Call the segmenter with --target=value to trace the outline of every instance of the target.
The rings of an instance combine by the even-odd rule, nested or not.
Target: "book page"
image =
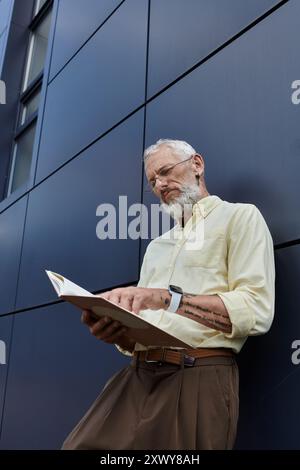
[[[94,297],[94,295],[89,292],[61,275],[48,270],[45,270],[54,288],[59,296],[66,295],[85,296],[89,296]]]

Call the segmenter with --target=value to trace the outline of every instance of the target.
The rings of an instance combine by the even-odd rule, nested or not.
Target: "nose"
[[[156,191],[161,191],[167,187],[167,181],[162,178],[158,176],[156,176],[155,180],[155,184],[153,188]]]

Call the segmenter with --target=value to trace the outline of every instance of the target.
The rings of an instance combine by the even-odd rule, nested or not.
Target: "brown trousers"
[[[235,440],[238,416],[238,368],[234,357],[212,357],[208,358],[197,358],[195,367],[185,367],[176,365],[139,362],[134,358],[131,364],[118,372],[108,381],[99,396],[85,415],[64,442],[62,449],[128,450],[145,449],[181,450],[232,449]]]

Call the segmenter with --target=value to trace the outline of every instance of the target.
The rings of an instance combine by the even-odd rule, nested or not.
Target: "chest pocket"
[[[184,266],[195,267],[201,267],[205,269],[212,268],[220,268],[226,261],[227,251],[227,247],[226,240],[224,236],[216,236],[218,237],[205,238],[203,244],[200,248],[196,247],[195,248],[191,247],[188,249],[184,246],[181,253],[182,259]]]

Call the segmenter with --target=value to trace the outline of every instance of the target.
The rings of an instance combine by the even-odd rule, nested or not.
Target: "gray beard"
[[[184,215],[192,214],[192,209],[194,204],[198,202],[201,196],[200,197],[199,189],[198,185],[194,184],[193,186],[186,187],[182,187],[180,196],[179,196],[168,204],[163,202],[161,205],[162,209],[169,215],[177,222],[181,221]]]

